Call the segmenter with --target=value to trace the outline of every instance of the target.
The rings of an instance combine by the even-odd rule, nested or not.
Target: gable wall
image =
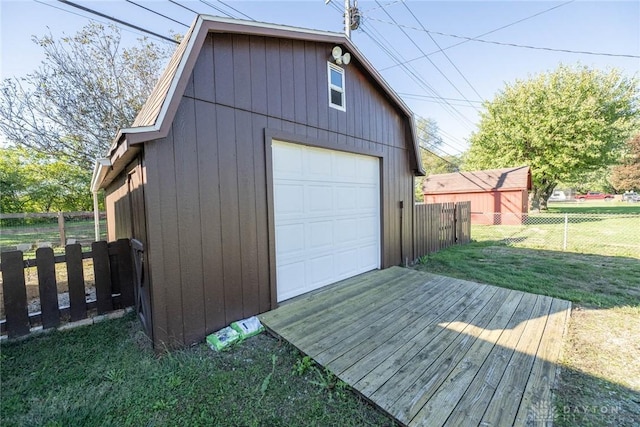
[[[411,259],[413,190],[410,163],[409,130],[401,115],[369,81],[354,62],[346,67],[346,113],[328,107],[327,61],[333,45],[238,35],[216,34],[207,37],[167,138],[145,143],[145,158],[147,181],[145,190],[151,271],[153,284],[154,334],[156,342],[192,343],[235,320],[269,310],[276,299],[272,292],[274,274],[269,256],[271,232],[268,222],[267,163],[271,151],[265,145],[265,134],[290,135],[293,141],[325,145],[382,157],[382,267],[403,263],[402,256]],[[402,199],[405,207],[402,222],[399,203]]]

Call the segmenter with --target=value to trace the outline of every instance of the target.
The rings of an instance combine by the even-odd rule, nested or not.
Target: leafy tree
[[[616,69],[606,72],[580,67],[573,68],[561,65],[554,71],[510,84],[498,93],[493,101],[485,103],[478,131],[471,136],[471,146],[465,165],[465,169],[481,169],[530,165],[532,172],[532,189],[529,198],[531,209],[546,208],[546,201],[559,181],[576,181],[587,173],[599,170],[617,161],[624,142],[638,123],[639,112],[638,107],[639,95],[637,79],[624,77]]]
[[[161,47],[146,39],[139,39],[136,46],[129,48],[122,47],[120,30],[116,27],[90,23],[74,35],[55,40],[51,34],[32,40],[44,49],[45,58],[37,70],[23,78],[6,79],[0,86],[0,130],[8,141],[18,146],[25,147],[54,156],[64,156],[75,164],[90,168],[96,158],[104,156],[118,129],[130,125],[154,86],[172,47]]]
[[[70,163],[65,156],[52,158],[25,148],[0,148],[0,210],[4,213],[35,212],[64,211],[84,211],[92,209],[92,197],[87,184],[91,178],[91,170]]]
[[[421,161],[424,168],[428,175],[454,172],[459,169],[461,158],[456,156],[446,154],[442,152],[441,148],[443,141],[439,133],[439,129],[435,120],[431,118],[419,118],[416,123],[416,134],[421,150]],[[422,189],[424,178],[419,177],[414,180],[415,198],[416,202],[421,202],[423,199],[423,193]]]
[[[619,192],[635,190],[636,191],[640,191],[640,133],[629,140],[627,144],[627,150],[624,156],[622,164],[613,167],[611,178],[611,182],[614,188]]]
[[[0,213],[18,213],[24,211],[24,202],[23,197],[28,186],[25,176],[21,172],[22,162],[18,151],[4,148],[0,148]]]

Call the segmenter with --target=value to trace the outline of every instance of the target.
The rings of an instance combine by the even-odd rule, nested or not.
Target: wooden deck
[[[563,336],[570,313],[570,305],[567,301],[394,267],[386,270],[367,273],[313,293],[301,296],[260,317],[265,326],[329,369],[369,400],[406,426],[500,426],[525,425],[545,415],[541,410],[549,408]]]

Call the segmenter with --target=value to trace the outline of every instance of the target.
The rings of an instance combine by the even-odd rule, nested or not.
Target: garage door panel
[[[306,149],[303,154],[304,158],[304,163],[306,166],[308,173],[307,179],[313,179],[322,180],[331,179],[332,173],[332,159],[331,152],[327,152],[326,150],[318,150]]]
[[[309,267],[307,270],[308,274],[307,279],[308,284],[315,289],[318,287],[331,283],[331,280],[334,275],[333,260],[333,254],[328,254],[308,260]]]
[[[348,218],[346,219],[339,219],[334,221],[334,227],[335,243],[339,245],[342,244],[356,243],[359,235],[358,230],[359,228],[358,219],[352,218]]]
[[[358,189],[351,186],[339,185],[334,188],[334,202],[335,210],[339,213],[346,213],[350,212],[354,213],[359,208],[358,203]]]
[[[278,147],[278,155],[273,157],[273,166],[274,174],[277,174],[281,177],[285,177],[289,176],[294,177],[298,177],[303,169],[303,151],[301,147],[290,144],[291,145]]]
[[[304,241],[304,224],[288,224],[279,226],[278,233],[278,239],[276,243],[276,251],[283,256],[290,254],[297,254],[304,250],[305,246]]]
[[[275,214],[281,218],[279,219],[285,219],[285,215],[290,215],[297,214],[302,215],[304,212],[304,194],[305,190],[303,185],[297,184],[290,184],[282,184],[278,187],[278,191],[274,195]]]
[[[278,266],[276,270],[278,283],[278,300],[284,300],[298,295],[298,289],[304,286],[305,270],[305,263],[302,261]]]
[[[359,270],[358,265],[354,263],[358,256],[358,249],[350,249],[343,251],[337,252],[334,254],[335,266],[335,270],[337,277],[344,278],[350,277],[354,275],[358,274]]]
[[[334,238],[333,221],[324,221],[320,222],[313,222],[308,224],[308,231],[304,232],[307,237],[306,247],[311,250],[331,249],[334,243]]]
[[[371,245],[358,248],[358,257],[357,255],[358,263],[358,267],[364,271],[368,271],[379,267],[379,263],[373,261],[379,252],[377,244],[373,243]]]
[[[303,146],[287,143],[274,142],[273,146],[276,259],[277,300],[281,301],[369,270],[380,268],[380,251],[379,162],[377,158]],[[297,166],[283,164],[287,162],[301,162]]]
[[[334,205],[333,188],[325,185],[311,184],[305,186],[305,191],[307,203],[307,212],[311,214],[329,214],[333,211]]]

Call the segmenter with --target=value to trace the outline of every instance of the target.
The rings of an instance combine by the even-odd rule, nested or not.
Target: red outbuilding
[[[439,203],[467,201],[471,201],[471,218],[472,224],[521,224],[528,211],[528,192],[531,188],[531,175],[529,166],[523,166],[512,168],[432,175],[426,178],[423,185],[424,203]]]

